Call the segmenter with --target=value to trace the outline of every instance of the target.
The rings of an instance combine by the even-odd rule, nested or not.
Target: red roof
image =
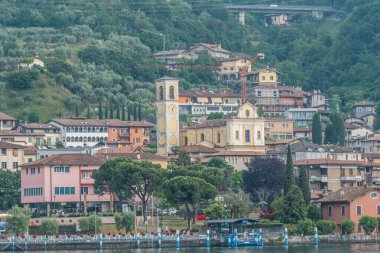
[[[36,166],[40,165],[47,166],[72,165],[85,165],[100,166],[103,162],[102,160],[96,157],[92,156],[88,154],[56,154],[58,155],[53,155],[49,157],[27,163],[22,165],[22,167]]]
[[[211,91],[207,90],[199,91],[201,90],[196,91],[188,90],[182,90],[180,91],[179,92],[179,96],[192,97],[196,98],[197,97],[213,97],[232,98],[240,98],[241,96],[241,94],[226,92],[228,91]]]
[[[56,119],[53,119],[52,121],[64,126],[94,126],[105,127],[109,126],[118,127],[153,127],[154,125],[148,122],[144,121],[124,121],[117,119],[104,119],[102,120],[98,119],[76,118],[60,118]]]
[[[218,150],[201,145],[192,145],[190,146],[185,146],[181,148],[183,150],[188,153],[215,153],[219,152]]]
[[[212,127],[226,126],[226,120],[222,119],[223,120],[208,120],[202,123],[186,127],[185,129],[196,129]]]
[[[378,187],[377,187],[357,186],[359,187],[345,187],[337,191],[331,193],[326,196],[319,201],[325,203],[338,202],[350,202],[360,197],[365,195],[367,192],[372,191],[380,191],[380,187]]]
[[[95,156],[98,158],[105,160],[114,158],[119,157],[125,157],[125,158],[134,160],[138,160],[138,155],[140,155],[140,159],[143,160],[166,160],[166,158],[158,155],[146,152],[139,152],[141,153],[131,151],[130,149],[122,148],[101,148]]]
[[[344,160],[326,159],[307,159],[303,160],[298,160],[294,161],[294,165],[302,166],[305,165],[362,165],[363,163],[362,161],[352,160]]]
[[[11,116],[6,114],[2,112],[0,112],[0,120],[10,120],[15,121],[16,119],[12,117]]]
[[[11,149],[23,149],[26,147],[24,146],[18,145],[2,141],[0,141],[0,148]]]
[[[217,153],[207,154],[204,155],[208,157],[215,156],[265,156],[265,154],[257,152],[251,151],[235,151],[227,150],[225,151],[221,151]]]

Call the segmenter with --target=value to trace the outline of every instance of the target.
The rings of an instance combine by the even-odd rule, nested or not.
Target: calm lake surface
[[[204,253],[218,253],[220,252],[225,253],[229,252],[240,253],[250,253],[254,252],[263,253],[380,253],[380,244],[322,244],[317,247],[301,245],[297,246],[291,246],[286,249],[283,247],[278,247],[264,246],[262,249],[254,247],[247,247],[235,249],[219,248],[210,249],[200,248],[174,249],[151,249],[129,250],[124,250],[110,251],[104,250],[103,253],[167,253],[176,252],[191,253],[195,252]],[[85,253],[96,252],[98,251],[70,251],[70,253]],[[58,253],[69,253],[69,251],[55,251]],[[52,251],[47,251],[52,253]]]

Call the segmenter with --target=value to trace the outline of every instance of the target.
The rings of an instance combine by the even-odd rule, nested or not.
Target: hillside
[[[162,37],[145,31],[153,31],[166,34],[166,49],[185,49],[199,42],[221,43],[224,48],[231,51],[252,53],[264,52],[267,56],[265,61],[260,63],[277,67],[283,74],[282,81],[290,85],[301,86],[307,90],[319,88],[333,96],[332,104],[347,112],[353,102],[362,98],[377,100],[379,93],[377,87],[379,70],[378,63],[380,45],[377,22],[380,11],[380,1],[345,0],[335,1],[338,9],[337,18],[318,21],[308,17],[301,17],[295,25],[284,27],[264,27],[263,17],[247,15],[247,26],[241,26],[234,15],[224,9],[222,0],[147,0],[143,1],[123,0],[92,1],[84,0],[55,0],[44,2],[38,0],[20,1],[3,0],[0,5],[0,110],[26,120],[33,110],[37,113],[42,122],[52,117],[77,114],[86,115],[88,107],[94,117],[99,103],[108,108],[125,107],[131,111],[135,104],[140,102],[143,106],[143,115],[154,119],[154,109],[152,105],[154,87],[153,80],[164,74],[179,76],[185,89],[205,84],[221,87],[211,71],[178,71],[174,73],[166,73],[161,68],[145,67],[160,63],[151,57],[153,52],[163,49]],[[45,61],[47,67],[30,70],[18,69],[19,63],[30,62],[36,53]],[[212,59],[205,58],[185,64],[212,65]],[[301,4],[328,4],[333,1],[306,1],[297,1]],[[233,2],[267,3],[263,1],[237,1]],[[276,1],[281,3],[293,1]]]

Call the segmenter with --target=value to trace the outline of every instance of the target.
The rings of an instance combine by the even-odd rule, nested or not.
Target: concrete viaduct
[[[276,4],[268,5],[244,5],[226,4],[226,8],[232,12],[238,13],[239,22],[243,25],[245,24],[245,12],[249,12],[252,13],[269,15],[270,14],[289,14],[287,15],[296,14],[310,14],[314,17],[318,19],[322,19],[327,14],[331,14],[337,12],[333,7],[325,6],[313,6],[291,5],[274,5]]]

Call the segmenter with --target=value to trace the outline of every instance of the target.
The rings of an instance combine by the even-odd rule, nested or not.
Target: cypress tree
[[[78,104],[75,108],[75,117],[79,117],[79,106]]]
[[[335,113],[331,115],[330,116],[331,123],[326,127],[325,132],[325,143],[328,144],[336,144],[342,146],[344,146],[345,138],[346,133],[343,119],[341,118],[339,114]]]
[[[131,121],[131,116],[130,111],[131,111],[129,107],[127,110],[127,117],[128,121]]]
[[[125,106],[123,106],[122,109],[122,120],[125,121],[126,119],[126,115]]]
[[[107,119],[109,118],[108,111],[108,107],[106,103],[105,108],[105,113],[104,118]]]
[[[301,167],[299,178],[299,186],[302,192],[305,203],[305,206],[308,207],[310,203],[311,194],[310,191],[308,176],[305,168],[303,167]]]
[[[116,108],[116,118],[119,119],[120,119],[120,109],[118,105]]]
[[[103,108],[101,102],[99,102],[98,111],[98,117],[99,119],[103,119]]]
[[[110,105],[110,119],[113,119],[114,117],[113,111],[113,107],[114,106]]]
[[[88,104],[87,109],[87,119],[89,119],[91,115],[90,114],[90,107]]]
[[[139,101],[138,108],[138,120],[141,121],[142,119],[141,104]]]
[[[319,113],[315,113],[313,117],[312,128],[312,142],[316,144],[322,144],[322,127]]]
[[[284,200],[283,206],[281,214],[281,221],[285,224],[295,224],[300,220],[302,220],[306,218],[307,211],[306,209],[305,202],[304,202],[301,189],[296,185],[292,185],[288,192],[289,193],[285,195]]]
[[[285,195],[289,192],[290,188],[294,185],[295,181],[294,176],[294,169],[293,165],[291,152],[290,145],[288,145],[287,155],[286,168],[285,174],[284,191],[284,195]]]
[[[134,105],[134,121],[137,121],[138,120],[137,115],[137,107],[135,102]]]

